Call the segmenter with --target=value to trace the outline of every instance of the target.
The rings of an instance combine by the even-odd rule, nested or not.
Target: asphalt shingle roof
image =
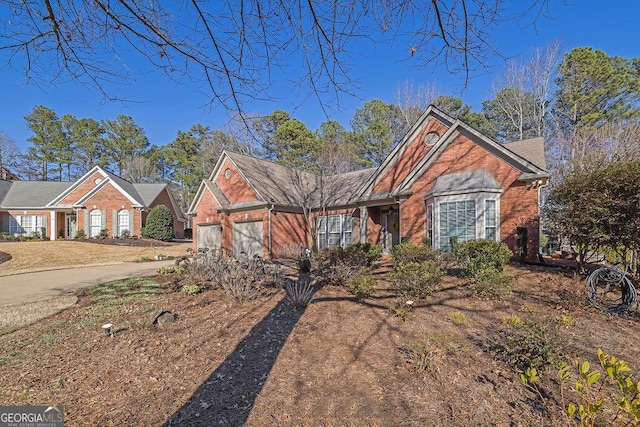
[[[538,137],[524,140],[516,141],[504,144],[505,147],[532,163],[539,168],[546,171],[546,161],[544,149],[544,137]]]
[[[450,193],[461,193],[469,191],[501,191],[502,187],[485,168],[476,170],[459,172],[442,175],[437,178],[428,194],[437,195],[442,195]]]
[[[41,208],[45,206],[54,199],[54,198],[74,183],[72,182],[46,181],[13,181],[5,196],[0,203],[0,207],[5,209],[20,208]]]

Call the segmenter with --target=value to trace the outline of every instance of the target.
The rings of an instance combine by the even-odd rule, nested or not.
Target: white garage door
[[[233,223],[233,249],[234,257],[238,258],[244,256],[252,257],[256,256],[263,257],[263,221],[254,221],[252,222]]]
[[[197,236],[196,236],[198,248],[208,248],[211,250],[219,250],[221,247],[221,229],[220,225],[198,225],[197,228]]]

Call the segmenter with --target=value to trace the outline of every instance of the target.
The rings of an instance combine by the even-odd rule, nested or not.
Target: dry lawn
[[[5,276],[22,273],[40,271],[90,265],[113,264],[140,260],[144,257],[151,259],[157,254],[168,256],[182,256],[187,255],[187,249],[192,247],[192,243],[179,243],[152,247],[148,246],[123,246],[100,244],[81,241],[30,241],[26,242],[0,242],[0,251],[12,254],[12,259],[0,265],[0,276]]]

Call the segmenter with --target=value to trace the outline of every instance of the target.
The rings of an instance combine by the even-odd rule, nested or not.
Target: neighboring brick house
[[[103,229],[108,230],[108,236],[121,236],[124,231],[133,236],[139,236],[149,211],[155,206],[162,204],[168,207],[172,213],[176,237],[183,237],[185,220],[181,211],[175,202],[166,184],[132,183],[96,166],[75,182],[35,181],[12,181],[0,180],[0,219],[3,233],[11,234],[36,235],[47,237],[51,240],[58,238],[74,238],[77,232],[82,230],[87,237],[97,237]]]
[[[262,160],[225,151],[208,179],[203,181],[189,210],[195,229],[193,246],[221,249],[237,256],[242,253],[267,257],[278,257],[278,249],[294,242],[308,247],[324,247],[359,242],[380,243],[387,252],[404,238],[419,245],[427,236],[434,247],[448,250],[451,235],[462,241],[484,238],[503,241],[515,252],[517,227],[527,228],[529,260],[537,257],[539,230],[539,191],[548,181],[542,137],[502,145],[431,106],[426,111],[379,167],[328,177],[298,171]],[[315,242],[310,241],[309,227],[315,227]]]

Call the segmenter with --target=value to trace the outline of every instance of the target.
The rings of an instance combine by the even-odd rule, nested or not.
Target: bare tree
[[[138,183],[151,183],[158,182],[157,170],[152,160],[143,156],[136,156],[124,160],[122,168],[122,177],[131,182]]]
[[[395,104],[398,106],[401,116],[406,124],[409,129],[421,116],[427,107],[435,101],[441,93],[435,83],[428,83],[415,84],[410,80],[406,80],[403,85],[398,85],[394,88],[393,95]]]
[[[483,111],[489,120],[489,124],[494,128],[494,133],[498,138],[506,141],[524,139],[533,137],[544,136],[549,118],[549,105],[551,100],[555,71],[560,60],[560,41],[555,41],[543,49],[536,49],[527,61],[508,61],[506,71],[493,83],[493,97],[484,103]]]
[[[560,182],[564,176],[573,171],[580,171],[589,170],[595,166],[607,163],[614,163],[624,161],[634,162],[640,161],[640,121],[635,119],[621,122],[605,124],[597,128],[593,127],[586,127],[575,130],[567,130],[563,132],[557,129],[550,137],[546,147],[549,166],[554,172],[555,177],[554,181]]]
[[[19,161],[19,150],[14,140],[9,135],[4,132],[0,131],[0,178],[5,179],[9,179],[11,175],[16,174]]]
[[[317,97],[321,105],[337,100],[339,94],[353,91],[351,60],[361,50],[363,42],[391,42],[402,39],[406,46],[406,59],[420,66],[444,65],[450,71],[463,71],[468,78],[472,71],[483,66],[489,54],[495,54],[491,37],[491,29],[507,20],[514,22],[524,17],[535,19],[546,10],[547,0],[528,0],[519,11],[504,12],[505,0],[467,0],[419,2],[414,1],[352,0],[319,3],[301,0],[249,0],[238,2],[152,2],[140,0],[67,0],[32,2],[20,0],[5,0],[0,6],[3,19],[0,35],[0,49],[6,53],[5,60],[13,66],[24,70],[28,78],[45,84],[69,78],[97,87],[111,99],[110,84],[133,78],[144,71],[160,70],[178,81],[189,79],[204,83],[211,95],[211,100],[231,110],[243,111],[243,104],[254,99],[274,98],[277,93],[272,84],[285,71],[292,87]],[[134,69],[140,58],[145,60],[146,70]]]

